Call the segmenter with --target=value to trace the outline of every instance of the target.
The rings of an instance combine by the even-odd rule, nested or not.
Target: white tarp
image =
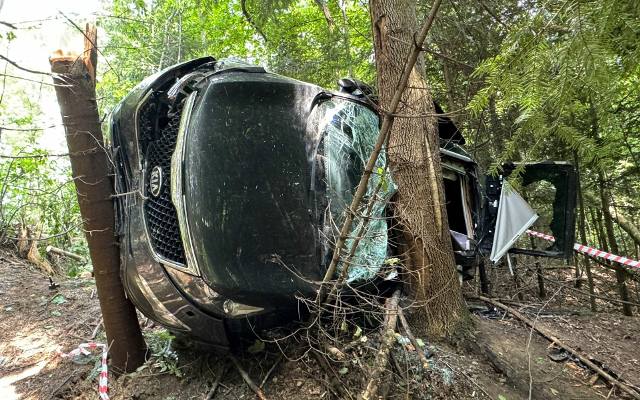
[[[509,250],[518,239],[537,219],[538,215],[510,184],[505,180],[502,187],[498,210],[494,237],[490,260],[496,262]]]

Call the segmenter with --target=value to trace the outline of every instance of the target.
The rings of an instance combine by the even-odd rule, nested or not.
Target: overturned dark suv
[[[116,167],[116,191],[125,194],[116,199],[117,222],[121,245],[122,277],[128,296],[145,315],[176,332],[213,347],[226,348],[242,335],[301,317],[300,299],[313,299],[330,260],[334,241],[364,166],[376,140],[380,122],[367,87],[352,79],[341,80],[339,91],[329,91],[317,86],[267,72],[263,68],[233,61],[220,61],[207,57],[176,65],[145,79],[116,107],[111,120],[112,149]],[[536,219],[535,214],[513,189],[503,190],[504,176],[491,177],[482,189],[475,161],[463,149],[464,137],[444,114],[439,119],[444,184],[452,239],[461,278],[469,280],[488,254],[495,262]],[[371,287],[393,279],[386,260],[396,254],[387,207],[396,189],[382,152],[367,191],[367,201],[374,201],[373,214],[352,263],[348,280],[354,284]],[[533,254],[566,257],[572,252],[576,176],[570,164],[546,162],[519,167],[525,184],[545,179],[556,187],[551,228],[557,239],[555,248],[544,250],[521,250]],[[510,163],[503,169],[508,173],[519,166]],[[366,222],[356,219],[354,231]]]

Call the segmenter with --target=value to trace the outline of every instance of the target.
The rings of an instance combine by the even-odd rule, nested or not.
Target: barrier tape
[[[587,254],[591,256],[601,258],[627,266],[635,268],[640,268],[640,261],[633,260],[625,257],[620,256],[607,252],[588,246],[576,243],[574,243],[573,249],[578,252]],[[543,239],[551,242],[555,242],[555,237],[531,230],[528,230],[525,232],[531,236]]]
[[[104,344],[90,342],[81,344],[75,349],[68,353],[60,353],[60,357],[66,358],[75,357],[81,354],[86,355],[90,354],[90,350],[94,350],[98,348],[102,349],[101,366],[99,377],[99,396],[101,400],[109,400],[108,391],[108,367],[107,363],[108,347]]]

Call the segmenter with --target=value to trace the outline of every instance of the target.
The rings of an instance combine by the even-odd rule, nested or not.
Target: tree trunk
[[[634,243],[634,247],[640,246],[640,230],[632,223],[628,220],[619,212],[610,206],[609,208],[609,212],[613,220],[632,238]]]
[[[588,244],[586,232],[586,215],[584,207],[584,197],[581,180],[578,157],[576,153],[574,153],[576,167],[578,168],[578,174],[579,178],[577,182],[579,207],[579,218],[578,225],[581,242],[586,245]],[[584,269],[586,273],[590,296],[589,299],[591,311],[596,312],[597,310],[596,299],[594,296],[595,293],[593,276],[591,270],[589,256],[582,257],[584,264]],[[578,258],[576,257],[576,263]]]
[[[414,326],[432,337],[452,336],[462,325],[467,316],[455,267],[444,199],[440,161],[438,132],[431,95],[424,77],[424,59],[420,56],[410,76],[407,88],[403,93],[399,114],[416,116],[411,118],[396,118],[390,135],[387,152],[392,173],[398,187],[398,196],[394,211],[409,250],[406,255],[410,293],[416,305],[416,310],[411,317]],[[408,0],[370,0],[378,85],[381,109],[388,110],[408,55],[414,45],[414,33],[417,29],[415,2]]]
[[[144,362],[146,349],[137,319],[135,308],[125,295],[120,278],[119,248],[115,238],[114,225],[115,221],[109,163],[103,140],[95,95],[96,37],[95,26],[91,27],[87,26],[86,37],[92,39],[85,41],[85,55],[80,57],[60,56],[50,58],[51,67],[54,77],[55,88],[65,130],[70,159],[85,233],[93,266],[97,290],[104,322],[112,365],[115,371],[133,371]]]
[[[594,223],[594,226],[597,236],[600,247],[601,250],[605,251],[609,250],[607,242],[604,231],[602,220],[602,214],[599,209],[591,208],[591,216]]]
[[[605,182],[603,172],[598,173],[602,207],[604,214],[604,222],[610,249],[612,253],[619,254],[619,250],[614,233],[612,219],[608,208],[611,203],[611,200],[608,192],[605,188]],[[627,273],[620,265],[614,265],[618,291],[622,301],[629,302],[630,300],[628,290],[626,284]],[[627,316],[632,316],[632,307],[627,303],[623,303],[622,308],[623,314]]]

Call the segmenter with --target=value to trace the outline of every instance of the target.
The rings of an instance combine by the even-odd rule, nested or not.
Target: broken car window
[[[340,98],[332,98],[317,105],[312,114],[312,121],[316,121],[319,136],[325,153],[321,156],[325,173],[326,187],[329,201],[327,217],[325,221],[325,236],[330,243],[334,243],[361,176],[365,165],[375,145],[379,130],[379,119],[375,112],[360,104]],[[386,167],[386,155],[383,149],[379,156],[369,181],[365,197],[359,208],[355,217],[350,236],[345,247],[350,251],[355,238],[366,223],[365,230],[351,263],[348,276],[348,282],[370,279],[377,273],[387,256],[388,234],[388,225],[385,215],[385,209],[390,198],[396,192],[396,187]],[[373,201],[369,222],[362,217],[367,213],[368,205]],[[339,265],[340,272],[344,265]]]

